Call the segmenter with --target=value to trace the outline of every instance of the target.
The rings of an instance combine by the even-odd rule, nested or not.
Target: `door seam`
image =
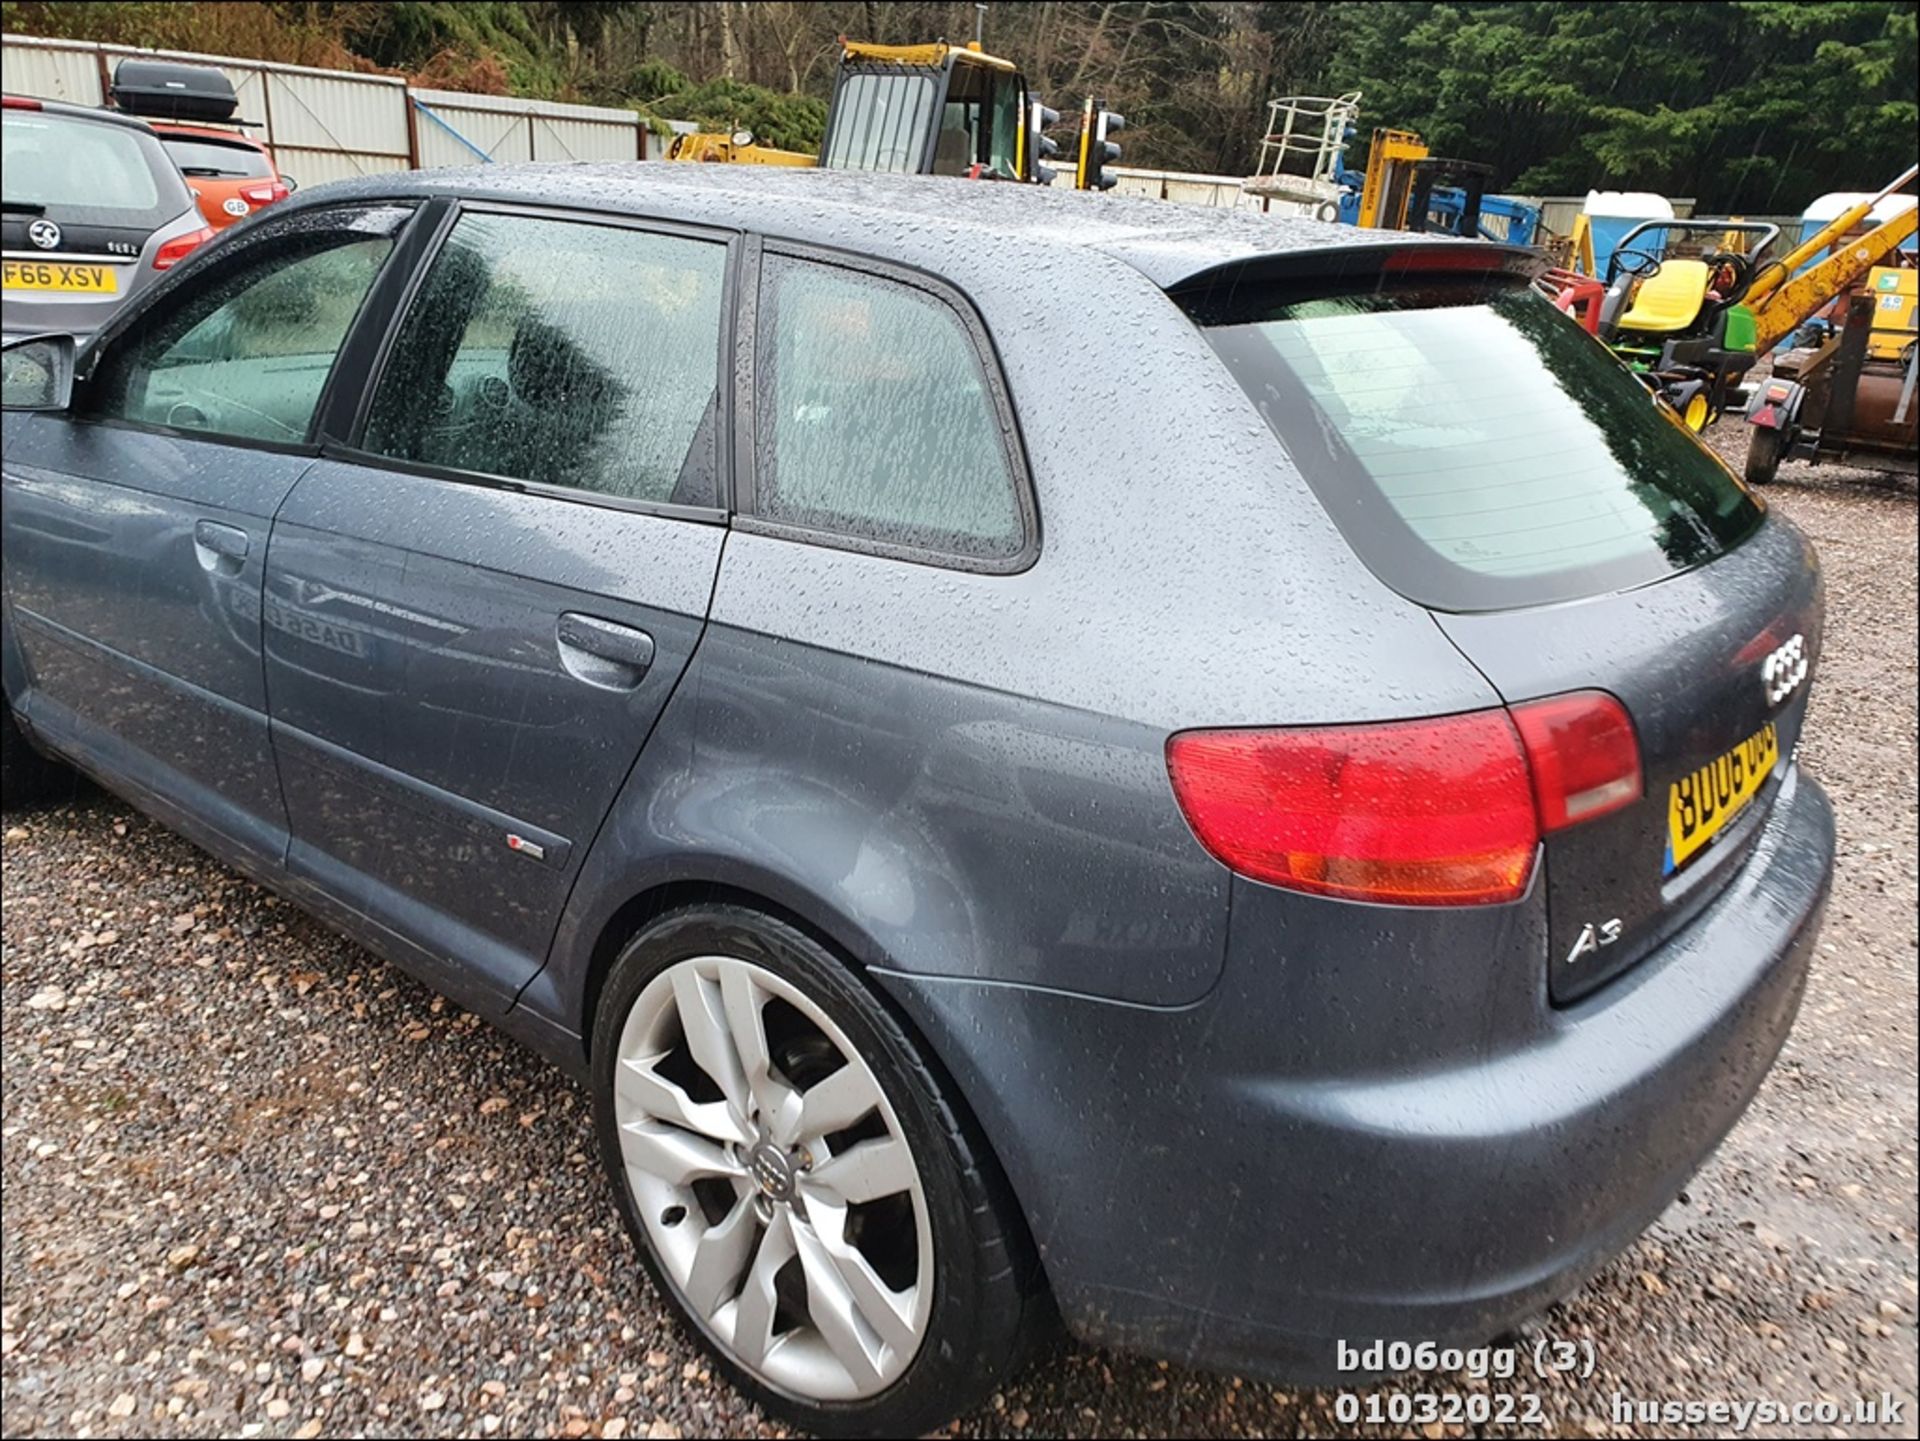
[[[276,727],[269,669],[266,663],[265,607],[267,603],[267,582],[280,515],[295,493],[321,463],[317,457],[295,478],[268,519],[266,540],[261,559],[259,598],[257,647],[270,757],[286,823],[286,836],[280,859],[282,868],[290,867],[291,847],[294,836],[293,814],[286,790],[284,771],[275,732]]]
[[[693,673],[711,622],[731,527],[722,528],[707,599],[697,633],[686,657],[641,740],[608,806],[581,847],[579,865],[568,885],[539,966],[514,993],[509,1010],[517,1009],[528,988],[545,974],[554,961],[554,946],[572,908],[579,885],[603,835],[626,794],[653,734],[659,729],[685,680]],[[694,737],[692,754],[697,757],[697,735]],[[565,1024],[561,1018],[548,1017],[543,1018]]]

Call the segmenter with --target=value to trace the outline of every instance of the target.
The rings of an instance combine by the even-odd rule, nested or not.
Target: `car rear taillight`
[[[1614,812],[1639,800],[1644,788],[1637,737],[1627,711],[1615,697],[1599,691],[1581,691],[1513,706],[1511,712],[1526,749],[1542,831],[1549,833]]]
[[[1277,886],[1346,899],[1408,905],[1464,905],[1513,901],[1526,893],[1541,836],[1612,813],[1642,797],[1643,777],[1637,735],[1622,703],[1601,691],[1579,691],[1509,707],[1418,721],[1321,728],[1182,732],[1168,741],[1167,760],[1176,800],[1204,848],[1238,873]]]
[[[264,205],[287,199],[290,193],[285,185],[277,180],[269,184],[243,188],[241,193],[244,198],[255,204]]]
[[[214,237],[216,233],[211,227],[205,227],[165,242],[158,249],[151,260],[154,269],[165,270],[185,259],[195,248]]]
[[[0,105],[8,109],[39,110],[43,108],[40,100],[9,95],[0,98]]]
[[[1428,720],[1321,728],[1182,732],[1169,739],[1166,758],[1176,799],[1198,839],[1216,858],[1243,875],[1278,886],[1352,900],[1415,905],[1463,905],[1516,901],[1528,888],[1540,837],[1526,753],[1507,711],[1494,709]]]

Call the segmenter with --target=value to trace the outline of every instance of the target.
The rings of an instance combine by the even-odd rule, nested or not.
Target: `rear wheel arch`
[[[614,910],[601,927],[590,948],[574,1026],[589,1054],[599,1003],[612,969],[630,941],[659,917],[695,904],[735,904],[796,928],[838,955],[865,984],[867,967],[884,958],[858,928],[837,913],[827,922],[817,915],[809,916],[748,885],[715,880],[682,879],[662,882],[636,892]]]

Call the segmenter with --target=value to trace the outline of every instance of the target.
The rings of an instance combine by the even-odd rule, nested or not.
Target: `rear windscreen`
[[[0,126],[1,186],[9,209],[44,214],[58,222],[152,228],[182,213],[188,197],[178,176],[160,168],[167,164],[152,139],[129,127],[45,112],[8,109]]]
[[[269,178],[273,173],[265,155],[251,146],[206,138],[178,136],[163,133],[160,138],[167,152],[184,175],[209,178]]]
[[[1756,529],[1763,511],[1731,473],[1599,343],[1514,276],[1403,282],[1310,299],[1248,295],[1201,318],[1207,337],[1289,452],[1354,549],[1380,577],[1413,600],[1443,611],[1489,610],[1541,604],[1635,586],[1713,559]]]

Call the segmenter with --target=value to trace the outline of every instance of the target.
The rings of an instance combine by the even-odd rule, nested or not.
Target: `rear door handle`
[[[632,689],[640,683],[655,657],[655,643],[645,631],[585,614],[569,612],[559,616],[556,635],[561,661],[568,673],[585,683],[608,689]]]
[[[195,524],[194,541],[196,558],[203,570],[228,575],[237,575],[250,551],[250,538],[245,531],[236,527],[201,519]]]

